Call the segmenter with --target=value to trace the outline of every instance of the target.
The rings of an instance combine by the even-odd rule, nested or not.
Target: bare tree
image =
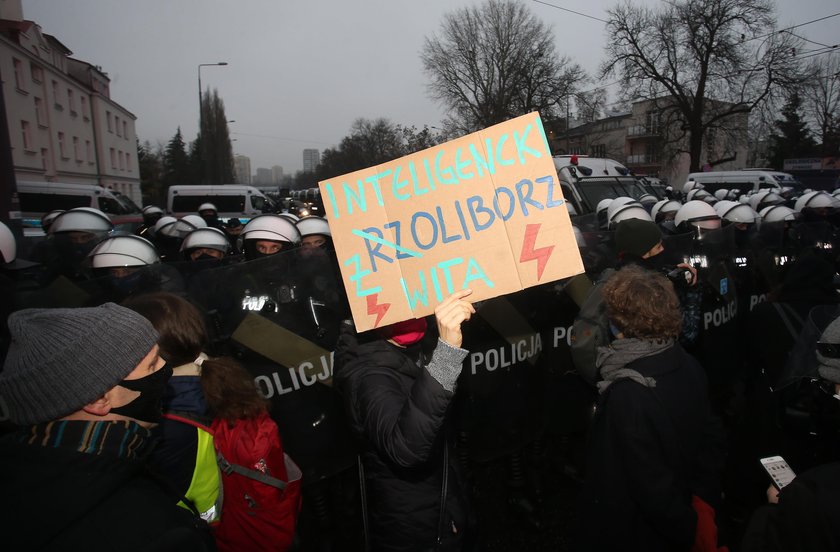
[[[449,119],[445,124],[448,132],[467,133],[539,109],[543,118],[549,119],[558,116],[561,105],[585,76],[584,71],[566,57],[557,55],[551,29],[533,15],[524,3],[507,0],[487,0],[483,5],[460,9],[445,16],[438,34],[426,38],[421,56],[425,71],[431,80],[428,86],[429,94],[449,110]]]
[[[792,34],[775,32],[776,19],[773,4],[768,0],[678,0],[664,3],[655,11],[626,1],[609,10],[607,34],[613,38],[606,48],[607,59],[602,66],[601,77],[618,74],[623,86],[623,95],[627,98],[652,100],[656,109],[660,111],[663,128],[670,129],[666,144],[672,153],[687,152],[690,157],[690,171],[699,170],[705,137],[710,131],[720,137],[743,124],[744,118],[750,111],[802,82],[803,74],[794,55],[801,41]],[[744,140],[743,136],[729,135],[730,141]]]
[[[803,89],[803,100],[805,104],[806,113],[812,124],[816,136],[822,145],[822,155],[827,156],[840,154],[840,59],[829,55],[814,63],[811,67],[813,78],[809,79]]]

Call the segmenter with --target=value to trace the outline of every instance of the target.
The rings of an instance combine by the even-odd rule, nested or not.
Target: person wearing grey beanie
[[[160,402],[171,371],[160,356],[157,332],[146,318],[113,302],[92,308],[62,309],[26,309],[12,313],[7,320],[11,341],[0,379],[0,398],[5,402],[11,420],[22,427],[0,438],[0,488],[15,500],[0,500],[0,517],[8,524],[11,540],[32,549],[73,550],[86,548],[94,536],[98,546],[113,550],[133,548],[139,544],[170,549],[213,550],[212,536],[198,516],[177,506],[179,497],[145,471],[154,443],[149,430],[160,416]]]

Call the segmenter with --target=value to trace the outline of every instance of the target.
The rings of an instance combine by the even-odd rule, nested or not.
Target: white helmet
[[[743,205],[740,203],[735,201],[727,200],[721,200],[713,206],[717,214],[722,218],[724,212],[734,206],[739,205]]]
[[[699,200],[703,200],[707,197],[711,195],[705,190],[701,188],[694,188],[687,193],[686,197],[686,201]]]
[[[279,216],[286,218],[294,223],[298,223],[296,222],[300,220],[300,217],[291,213],[286,212],[284,213],[280,213]]]
[[[606,210],[613,201],[615,199],[611,198],[604,198],[598,202],[596,209],[596,213],[601,213],[601,212]]]
[[[683,194],[688,194],[691,190],[698,189],[702,189],[703,185],[693,180],[687,180],[683,186]]]
[[[619,210],[623,209],[626,205],[633,204],[640,206],[642,205],[633,198],[625,196],[620,196],[622,197],[617,197],[612,200],[607,208],[607,220],[611,221],[613,217]]]
[[[823,191],[815,191],[804,194],[795,201],[795,210],[800,213],[803,209],[814,208],[836,208],[840,203],[839,199]]]
[[[186,215],[174,223],[165,225],[160,228],[160,233],[165,236],[181,239],[194,230],[200,228],[206,228],[207,226],[206,222],[198,215]]]
[[[730,192],[731,191],[725,188],[722,188],[717,190],[713,193],[714,197],[721,201],[723,200],[730,199],[726,196],[728,196]]]
[[[10,229],[0,220],[0,262],[7,264],[14,262],[16,258],[16,241]]]
[[[734,202],[726,202],[728,205],[724,206],[724,208],[718,209],[716,204],[716,211],[721,218],[722,219],[734,223],[741,223],[748,224],[756,222],[756,220],[760,218],[759,214],[748,205]],[[724,202],[719,202],[719,204]]]
[[[47,228],[47,230],[57,216],[64,212],[65,210],[57,209],[48,212],[41,217],[41,222],[42,228]]]
[[[656,203],[651,210],[651,216],[655,222],[659,222],[659,215],[663,216],[669,213],[676,213],[682,205],[680,201],[672,199],[663,199]]]
[[[654,195],[650,194],[643,194],[638,200],[641,204],[646,206],[655,204],[658,200],[657,199]]]
[[[132,266],[144,266],[158,263],[160,259],[155,248],[147,239],[134,235],[120,235],[110,237],[100,242],[88,255],[93,268],[127,267]]]
[[[793,221],[797,219],[799,215],[799,213],[788,207],[783,205],[771,205],[766,207],[759,213],[762,218],[762,222],[768,222]]]
[[[840,188],[838,188],[834,190],[831,195],[832,195],[835,197],[840,197]]]
[[[205,202],[198,206],[197,212],[200,213],[204,211],[213,211],[214,213],[218,213],[218,211],[215,205],[211,203],[207,202]]]
[[[315,216],[309,216],[301,219],[296,222],[296,226],[302,237],[310,235],[320,235],[331,236],[331,234],[327,220],[321,217]]]
[[[161,208],[154,205],[148,205],[142,208],[141,212],[144,216],[157,214],[164,215],[164,211]]]
[[[755,210],[760,210],[769,205],[776,205],[784,203],[785,200],[778,194],[770,190],[763,190],[749,197],[749,205]]]
[[[180,251],[186,251],[196,248],[205,248],[218,250],[225,253],[229,250],[230,246],[228,239],[223,231],[213,227],[205,227],[196,229],[187,234],[182,243]]]
[[[264,214],[253,218],[246,224],[242,231],[241,236],[244,240],[268,240],[285,242],[297,245],[301,240],[301,236],[299,231],[295,225],[287,218],[278,215],[270,214]]]
[[[681,207],[677,213],[674,220],[674,224],[678,227],[685,223],[689,223],[703,229],[716,229],[720,227],[720,218],[715,211],[714,207],[703,201],[697,200],[687,202]]]
[[[612,218],[609,221],[609,228],[614,229],[617,224],[624,220],[633,219],[638,219],[653,222],[651,216],[644,207],[637,203],[632,203],[626,205],[614,213]]]
[[[113,224],[108,216],[98,209],[87,207],[78,207],[60,213],[54,220],[49,229],[49,234],[74,231],[95,233],[98,232],[110,232],[113,228]]]
[[[155,235],[164,227],[177,222],[177,218],[170,216],[164,216],[157,221],[153,227],[153,231]]]

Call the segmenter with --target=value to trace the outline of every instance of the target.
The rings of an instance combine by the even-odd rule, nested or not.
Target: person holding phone
[[[813,468],[795,476],[788,485],[780,485],[777,480],[781,477],[772,477],[773,483],[767,489],[768,504],[757,509],[753,514],[744,534],[741,550],[745,552],[783,551],[788,552],[816,552],[840,550],[840,462],[834,461]],[[816,345],[817,371],[825,390],[840,399],[840,317],[826,327]],[[762,459],[762,464],[779,466],[778,460]],[[791,476],[792,471],[786,475],[788,480]]]

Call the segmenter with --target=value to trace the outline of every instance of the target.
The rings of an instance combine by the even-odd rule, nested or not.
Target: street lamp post
[[[214,63],[198,64],[198,73],[199,111],[199,135],[201,138],[201,147],[204,153],[206,153],[207,143],[206,138],[203,134],[203,120],[202,97],[201,74],[201,68],[207,66],[225,66],[229,64],[226,62],[218,62]],[[207,160],[205,155],[202,155],[203,161],[206,167]]]

